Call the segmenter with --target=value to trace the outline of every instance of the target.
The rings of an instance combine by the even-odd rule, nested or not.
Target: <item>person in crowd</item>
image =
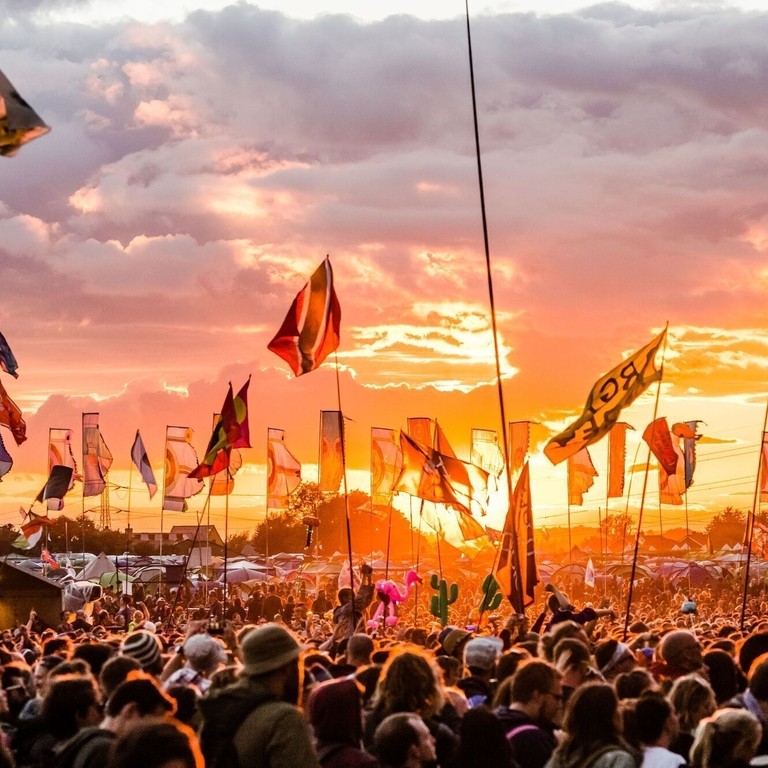
[[[389,715],[377,726],[373,740],[373,750],[379,761],[381,768],[425,768],[435,762],[437,758],[435,739],[425,722],[413,712],[402,712]]]
[[[517,768],[510,742],[506,737],[501,722],[486,708],[480,707],[468,711],[462,719],[459,733],[460,739],[459,747],[451,768]]]
[[[157,720],[150,719],[130,729],[116,739],[112,746],[109,759],[104,768],[136,768],[137,764],[145,768],[206,768],[196,735],[189,727],[167,718]]]
[[[166,691],[175,686],[192,686],[202,695],[210,688],[210,676],[226,663],[227,655],[223,644],[217,639],[205,633],[196,633],[187,637],[180,649],[180,655],[183,656],[184,666],[172,673],[163,683]]]
[[[690,764],[692,768],[747,768],[757,753],[757,749],[761,739],[762,731],[759,720],[748,710],[722,709],[701,721],[697,727],[694,742],[690,752]]]
[[[493,697],[494,689],[492,683],[497,661],[503,649],[503,641],[497,637],[489,636],[471,638],[464,647],[464,666],[470,674],[458,680],[457,686],[465,695],[470,709],[490,704]]]
[[[701,719],[711,716],[716,709],[716,701],[714,693],[708,682],[698,674],[693,674],[678,678],[672,685],[669,693],[669,697],[677,715],[679,724],[679,735],[670,743],[670,749],[678,753],[687,760],[694,738],[695,731]]]
[[[670,702],[660,692],[650,692],[636,700],[634,708],[635,731],[638,743],[642,750],[642,768],[677,768],[686,764],[686,760],[680,755],[670,750],[669,746],[678,735],[679,727],[677,716]]]

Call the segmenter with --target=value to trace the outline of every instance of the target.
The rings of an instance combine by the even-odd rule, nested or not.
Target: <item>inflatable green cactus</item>
[[[438,579],[437,574],[433,573],[430,582],[431,587],[439,593],[431,597],[430,606],[430,610],[431,614],[440,620],[442,626],[445,627],[448,622],[448,607],[457,601],[458,593],[458,585],[454,582],[449,587],[445,579]]]
[[[482,592],[483,594],[479,609],[480,615],[488,611],[494,611],[499,608],[502,601],[502,593],[499,591],[500,587],[493,574],[488,574],[482,582]]]

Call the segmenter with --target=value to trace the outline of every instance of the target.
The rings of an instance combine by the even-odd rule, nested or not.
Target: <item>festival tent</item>
[[[77,579],[83,581],[98,580],[103,574],[112,573],[119,569],[114,560],[111,560],[102,550],[97,557],[86,565],[81,572],[77,575]]]

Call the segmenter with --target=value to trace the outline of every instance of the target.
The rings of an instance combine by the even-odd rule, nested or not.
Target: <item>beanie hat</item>
[[[153,633],[142,630],[137,630],[127,635],[120,644],[120,655],[129,656],[135,659],[141,665],[142,669],[150,669],[162,660],[162,649],[159,639]]]
[[[241,648],[243,664],[243,672],[248,675],[257,676],[277,670],[298,658],[302,649],[294,636],[284,626],[272,623],[267,623],[248,632],[242,640]]]
[[[503,649],[503,641],[496,637],[488,636],[473,638],[467,642],[464,649],[464,663],[467,668],[476,667],[483,670],[492,670]]]
[[[183,645],[183,653],[185,658],[194,669],[203,672],[215,669],[218,665],[226,662],[226,653],[222,644],[210,635],[198,633],[187,638]]]

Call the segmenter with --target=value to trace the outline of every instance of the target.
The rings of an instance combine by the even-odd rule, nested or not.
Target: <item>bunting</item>
[[[319,490],[323,492],[338,492],[344,473],[344,439],[343,420],[341,411],[321,411],[320,426],[320,443],[318,472],[319,476],[318,482]]]
[[[0,424],[10,429],[18,446],[26,440],[26,425],[21,411],[18,407],[8,395],[0,381]]]
[[[604,436],[618,420],[621,410],[630,405],[652,382],[661,380],[662,367],[656,367],[655,358],[666,336],[666,329],[644,347],[604,375],[594,384],[586,402],[582,415],[566,429],[551,439],[544,449],[545,455],[556,465]]]
[[[291,453],[284,443],[285,431],[281,429],[269,428],[267,451],[268,460],[267,507],[271,509],[286,509],[288,505],[288,496],[297,489],[301,482],[301,464]]]
[[[186,499],[200,492],[204,485],[202,480],[188,477],[198,463],[196,453],[191,443],[193,432],[190,428],[181,426],[166,426],[164,498],[162,505],[163,510],[175,512],[182,512],[188,509]]]
[[[313,274],[308,282],[296,296],[286,317],[276,336],[268,343],[268,349],[287,361],[296,376],[312,371],[319,367],[328,355],[339,347],[341,310],[333,285],[333,273],[329,257],[327,257]]]
[[[157,490],[157,483],[139,430],[137,428],[136,435],[131,450],[131,458],[134,464],[140,472],[142,479],[146,485],[149,493],[149,498],[152,499]]]
[[[505,520],[495,577],[503,593],[507,598],[515,611],[522,614],[527,606],[533,603],[535,586],[539,582],[535,557],[534,534],[529,472],[529,463],[526,462],[515,487],[512,500]]]
[[[568,505],[582,506],[583,502],[583,494],[589,490],[594,484],[594,479],[598,475],[586,446],[573,456],[569,456],[567,461],[568,475]]]
[[[608,454],[608,471],[607,498],[622,498],[624,491],[626,456],[626,435],[627,429],[634,429],[625,422],[617,422],[611,429],[609,433]]]
[[[12,156],[16,154],[21,146],[47,133],[51,130],[29,104],[21,97],[12,84],[4,74],[0,71],[0,155],[7,156]]]
[[[374,509],[387,509],[391,506],[395,483],[402,469],[402,452],[396,441],[396,433],[395,429],[373,427],[371,431],[371,502]]]
[[[100,495],[106,487],[106,475],[113,462],[113,457],[100,432],[99,425],[99,413],[82,413],[83,455],[83,496],[87,497]]]
[[[650,449],[667,475],[674,475],[678,464],[678,454],[675,450],[673,445],[670,431],[665,417],[659,417],[648,425],[643,434],[643,439],[648,445]]]
[[[510,444],[509,453],[511,470],[514,475],[521,470],[527,458],[530,444],[530,421],[517,421],[509,423],[509,440]]]
[[[219,419],[212,433],[202,462],[189,473],[188,477],[192,479],[200,479],[214,475],[227,469],[230,464],[230,453],[233,448],[250,447],[249,436],[247,397],[250,377],[234,397],[231,382],[228,389]]]
[[[11,375],[15,378],[19,378],[17,372],[18,366],[17,362],[9,345],[2,333],[0,333],[0,368]]]

